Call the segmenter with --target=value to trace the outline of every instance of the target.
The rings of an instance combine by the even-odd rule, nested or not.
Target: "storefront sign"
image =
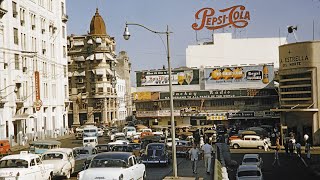
[[[210,68],[206,68],[204,73],[206,79],[205,81],[206,85],[214,84],[216,88],[216,86],[227,87],[232,88],[236,83],[238,88],[248,88],[250,85],[250,88],[256,87],[255,88],[273,87],[273,83],[274,73],[273,65],[255,65],[251,66],[228,67]]]
[[[37,110],[35,111],[39,111],[42,105],[42,102],[40,98],[40,76],[39,71],[35,71],[34,75],[35,77],[35,91],[36,99],[34,103],[34,108]]]
[[[203,99],[222,98],[245,97],[266,96],[272,96],[277,95],[277,92],[273,89],[249,89],[247,90],[221,90],[201,91],[194,91],[174,92],[173,95],[174,99]],[[166,100],[170,99],[169,94],[168,92],[160,92],[160,100]]]
[[[293,44],[286,45],[284,46],[280,46],[279,50],[280,58],[279,56],[280,65],[279,69],[288,69],[306,67],[312,67],[312,61],[314,61],[319,58],[313,53],[312,54],[312,49],[319,47],[312,43],[295,43]]]
[[[181,109],[180,112],[183,113],[193,113],[198,112],[198,107],[194,106],[192,107],[186,107]]]
[[[133,93],[133,99],[136,101],[146,101],[155,100],[159,100],[159,92],[137,92]]]
[[[137,111],[136,113],[136,117],[167,117],[171,116],[170,110],[160,110],[158,111]],[[178,110],[174,110],[173,115],[176,116],[180,116],[180,111]]]
[[[192,24],[193,31],[194,30],[201,30],[205,27],[209,30],[213,30],[220,29],[225,27],[232,26],[235,28],[244,28],[249,24],[250,18],[250,12],[246,10],[245,6],[239,5],[236,6],[233,6],[228,8],[219,10],[220,14],[220,15],[215,13],[217,12],[212,8],[203,8],[198,11],[195,15],[195,19],[199,20],[200,18],[201,20],[201,24],[196,23]]]
[[[227,120],[227,116],[207,116],[206,119],[209,120]]]
[[[253,112],[229,112],[228,115],[229,118],[233,118],[244,117],[255,117],[255,113]]]
[[[234,119],[239,118],[255,117],[272,118],[278,118],[280,117],[280,113],[279,112],[263,111],[241,111],[237,112],[232,111],[228,112],[228,118]]]
[[[157,70],[153,71],[136,72],[137,83],[137,87],[150,86],[165,86],[169,85],[169,78],[168,71],[164,70]],[[175,85],[194,85],[199,84],[199,70],[197,69],[190,69],[188,70],[173,70],[172,73],[172,84]]]

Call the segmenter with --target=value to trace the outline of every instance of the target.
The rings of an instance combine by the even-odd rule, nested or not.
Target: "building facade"
[[[288,133],[293,132],[298,142],[304,142],[303,138],[304,134],[308,134],[311,138],[310,139],[313,144],[320,145],[320,126],[319,103],[320,95],[319,80],[320,74],[319,70],[320,66],[320,41],[312,41],[308,42],[300,42],[284,45],[279,47],[279,61],[280,65],[279,70],[279,82],[280,104],[280,108],[272,110],[276,112],[281,112],[281,121],[283,133],[284,135],[288,135]]]
[[[127,113],[124,100],[126,93],[126,86],[127,82],[125,78],[125,69],[121,72],[115,71],[118,65],[120,69],[127,68],[128,64],[129,64],[128,57],[122,57],[121,52],[117,61],[115,51],[116,43],[113,37],[109,36],[106,31],[106,26],[104,21],[97,9],[95,14],[92,18],[90,25],[90,30],[89,34],[80,36],[72,35],[68,37],[68,52],[69,88],[70,98],[72,102],[70,107],[69,116],[71,124],[76,127],[83,124],[110,125],[116,124],[118,120],[123,120]]]
[[[67,41],[66,32],[68,16],[66,15],[65,0],[50,1],[22,0],[1,0],[0,5],[0,92],[0,139],[9,139],[13,145],[21,143],[21,138],[22,134],[28,135],[30,140],[36,131],[38,138],[53,137],[54,132],[58,132],[62,135],[68,127],[68,119],[67,112],[68,100],[67,59],[66,54]]]
[[[252,64],[269,63],[273,63],[276,69],[279,67],[278,46],[286,44],[286,37],[262,38],[232,38],[232,33],[218,33],[214,35],[214,42],[208,42],[200,43],[197,45],[189,45],[186,51],[186,67],[193,67],[220,66],[242,64]]]
[[[280,119],[279,113],[270,112],[271,108],[278,107],[278,95],[273,84],[273,64],[265,64],[261,65],[251,65],[198,68],[191,68],[183,67],[172,70],[172,75],[174,106],[175,125],[195,125],[224,124],[228,126],[236,126],[243,128],[254,125],[271,125],[278,124]],[[133,96],[136,109],[136,118],[143,121],[145,125],[151,126],[154,125],[162,125],[166,126],[171,125],[170,116],[170,107],[168,87],[168,75],[167,70],[161,69],[159,70],[137,71],[137,91]]]

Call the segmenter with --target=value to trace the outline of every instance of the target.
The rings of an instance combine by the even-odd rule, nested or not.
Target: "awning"
[[[85,60],[84,56],[77,56],[79,57],[74,57],[74,60],[77,61],[85,61]]]
[[[23,113],[25,114],[20,114],[16,115],[11,119],[15,120],[20,120],[27,119],[29,116],[29,114]]]
[[[96,59],[99,60],[103,60],[103,53],[96,53],[95,56]]]
[[[106,54],[105,53],[106,59],[110,60],[114,60],[113,56],[111,54],[107,53]]]
[[[94,54],[92,54],[90,55],[85,59],[88,60],[94,60]]]
[[[96,75],[104,75],[105,73],[105,69],[96,69],[95,71]]]

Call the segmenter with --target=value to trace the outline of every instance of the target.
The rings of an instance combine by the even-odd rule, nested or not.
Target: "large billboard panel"
[[[155,71],[150,70],[152,71],[147,71],[137,72],[136,75],[137,87],[152,86],[165,86],[169,85],[169,78],[168,71],[166,70],[153,70]],[[199,83],[199,69],[188,69],[186,70],[172,70],[172,84],[175,85],[198,85]]]
[[[230,67],[205,68],[204,72],[206,88],[213,88],[220,89],[227,88],[231,89],[236,87],[237,88],[257,88],[274,87],[273,78],[274,80],[274,70],[273,65],[266,64],[264,65],[240,66]]]

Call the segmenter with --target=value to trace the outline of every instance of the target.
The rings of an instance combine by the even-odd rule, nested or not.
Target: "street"
[[[273,167],[272,165],[274,158],[274,152],[273,150],[266,152],[264,150],[252,149],[231,149],[231,158],[236,161],[240,164],[242,160],[244,154],[251,153],[259,153],[263,160],[263,164],[264,168],[262,170],[264,180],[303,180],[301,179],[308,180],[314,180],[319,179],[319,177],[315,177],[304,164],[301,159],[295,156],[291,157],[287,157],[283,150],[279,155],[280,163],[280,167],[277,166]],[[229,180],[235,180],[236,170],[234,171],[229,171]],[[312,156],[318,158],[319,158],[319,154]],[[305,157],[304,153],[301,157]]]

